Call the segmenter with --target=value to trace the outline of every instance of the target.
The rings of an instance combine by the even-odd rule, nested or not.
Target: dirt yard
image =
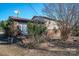
[[[78,46],[79,48],[79,43],[75,45],[74,44],[70,44],[72,45],[66,43],[64,44],[59,41],[60,42],[54,41],[50,41],[51,44],[48,43],[48,42],[40,44],[38,49],[32,49],[24,48],[20,46],[19,46],[16,44],[0,44],[0,56],[78,56],[79,54],[79,50]],[[0,43],[3,43],[2,40],[0,41]],[[0,39],[4,39],[2,38],[4,37],[1,38],[0,36]],[[3,40],[3,41],[7,41],[5,40]],[[74,48],[72,48],[73,46]],[[50,46],[49,47],[49,45],[50,45]],[[74,47],[74,46],[75,46],[76,47]]]
[[[29,49],[20,47],[14,44],[10,45],[2,45],[4,44],[0,45],[0,56],[65,56],[63,55],[67,56],[74,55],[72,56],[77,55],[75,56],[79,55],[79,49],[77,49],[71,48],[73,49],[67,48],[60,48],[56,47],[45,49],[47,50],[43,49]]]
[[[48,55],[46,56],[51,55],[56,55],[56,53],[54,52],[47,51],[38,49],[27,49],[19,47],[18,47],[15,45],[0,45],[0,56],[41,56],[45,55],[43,56]],[[58,54],[59,53],[57,53],[57,54]]]

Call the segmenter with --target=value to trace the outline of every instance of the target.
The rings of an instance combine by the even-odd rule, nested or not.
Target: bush
[[[42,35],[45,31],[46,27],[42,24],[34,23],[28,22],[27,25],[28,26],[28,30],[29,34],[33,36],[36,42],[39,43],[40,41],[44,41],[41,39],[40,39]]]
[[[45,29],[44,25],[35,23],[28,22],[27,24],[28,28],[28,32],[31,34],[37,35],[41,35],[45,30],[46,28]]]
[[[79,27],[75,27],[75,28],[72,33],[73,36],[79,36]]]
[[[1,23],[1,27],[4,29],[8,28],[7,27],[8,22],[6,21],[2,21]]]
[[[1,24],[2,29],[5,31],[5,36],[11,36],[13,33],[13,29],[11,28],[14,28],[10,26],[11,24],[11,22],[7,21],[2,21]]]

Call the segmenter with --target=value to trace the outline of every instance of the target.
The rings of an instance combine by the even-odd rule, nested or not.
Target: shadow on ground
[[[49,40],[50,43],[55,45],[59,47],[66,48],[79,48],[79,42],[75,42],[71,43],[72,42],[67,42],[59,40],[54,40],[56,39],[52,40]]]

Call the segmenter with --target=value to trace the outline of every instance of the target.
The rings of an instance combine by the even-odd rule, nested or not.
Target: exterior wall
[[[60,39],[61,35],[61,33],[58,26],[56,22],[51,20],[47,20],[45,24],[47,28],[47,36],[50,38]]]
[[[46,24],[47,29],[59,29],[59,28],[56,22],[51,20],[47,20],[45,24]]]
[[[15,31],[19,31],[20,29],[20,33],[24,35],[27,35],[28,33],[27,28],[27,24],[23,22],[15,22],[17,21],[13,22],[13,27]]]

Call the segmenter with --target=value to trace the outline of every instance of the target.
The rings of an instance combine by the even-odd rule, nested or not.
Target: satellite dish
[[[18,15],[19,17],[20,11],[19,10],[15,10],[14,12],[18,18]]]

